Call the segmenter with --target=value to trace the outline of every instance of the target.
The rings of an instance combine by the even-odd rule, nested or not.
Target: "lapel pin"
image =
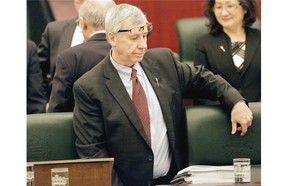
[[[159,88],[159,82],[157,76],[155,79],[158,86]]]
[[[220,48],[224,53],[225,51],[225,50],[223,46],[221,44]]]

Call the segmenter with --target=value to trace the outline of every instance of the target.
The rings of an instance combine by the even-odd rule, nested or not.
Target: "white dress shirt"
[[[84,40],[84,36],[83,36],[81,28],[78,26],[76,26],[72,39],[71,43],[71,47],[75,46],[79,44],[83,43]]]
[[[171,160],[171,154],[169,150],[169,145],[167,133],[167,130],[160,105],[156,95],[145,73],[140,64],[141,63],[137,63],[133,66],[137,71],[137,76],[145,92],[147,98],[149,110],[150,119],[151,139],[151,146],[154,156],[154,164],[153,179],[163,176],[167,174],[170,168]],[[112,63],[116,69],[131,99],[132,99],[132,80],[131,76],[132,68],[119,64],[113,60],[110,51],[110,59]]]

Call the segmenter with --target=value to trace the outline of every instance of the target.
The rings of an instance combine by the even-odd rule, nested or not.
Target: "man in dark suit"
[[[27,40],[27,114],[44,113],[45,111],[46,97],[45,99],[44,90],[42,84],[43,79],[42,76],[42,72],[40,68],[39,59],[37,52],[37,48],[36,44],[32,41],[31,40]]]
[[[72,112],[74,107],[74,101],[72,89],[74,82],[86,72],[88,71],[102,60],[105,56],[109,54],[109,50],[111,49],[111,45],[107,42],[104,27],[105,16],[108,9],[115,5],[115,1],[111,0],[102,1],[98,0],[94,0],[90,1],[86,0],[81,6],[79,10],[79,25],[82,31],[84,37],[85,43],[69,48],[59,54],[56,64],[56,70],[55,75],[52,81],[52,90],[49,102],[48,112]]]
[[[152,24],[148,22],[146,17],[141,10],[134,6],[126,4],[119,4],[109,10],[105,19],[105,28],[108,41],[112,47],[110,54],[106,57],[96,66],[86,73],[75,82],[73,88],[75,102],[74,115],[74,130],[77,137],[76,148],[81,158],[91,158],[114,157],[113,180],[113,186],[123,185],[128,186],[134,186],[168,184],[176,173],[187,165],[184,154],[185,150],[182,99],[205,94],[220,100],[223,105],[231,112],[232,134],[240,131],[243,136],[252,122],[252,114],[244,99],[237,90],[220,77],[203,68],[195,68],[175,60],[172,50],[161,48],[147,50],[147,35],[152,29]],[[142,94],[143,107],[138,105],[138,98]],[[139,94],[134,93],[136,86]],[[141,107],[141,112],[137,109]]]
[[[77,26],[76,22],[77,18],[73,18],[67,20],[55,21],[48,23],[42,35],[40,44],[38,46],[38,53],[40,61],[44,83],[44,90],[48,101],[50,96],[51,90],[51,82],[54,76],[56,63],[57,55],[64,50],[73,46],[83,43],[83,36],[81,32],[81,29]],[[74,0],[74,6],[77,12],[78,12],[80,5],[86,0]]]

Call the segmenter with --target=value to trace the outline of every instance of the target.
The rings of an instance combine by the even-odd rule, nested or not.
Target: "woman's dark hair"
[[[240,5],[248,12],[244,15],[243,26],[244,27],[249,27],[256,21],[257,17],[257,4],[255,0],[239,0]],[[221,32],[222,32],[223,29],[216,19],[213,9],[215,2],[215,0],[207,0],[205,6],[204,11],[204,15],[209,19],[209,23],[207,25],[209,28],[211,34],[217,34]]]

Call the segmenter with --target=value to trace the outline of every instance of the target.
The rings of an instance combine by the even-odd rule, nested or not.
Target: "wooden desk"
[[[86,159],[64,160],[51,161],[31,162],[28,163],[33,164],[35,182],[35,186],[51,186],[51,168],[62,167],[67,167],[69,170],[69,186],[89,186],[93,185],[98,186],[111,186],[111,181],[112,171],[114,160],[114,158],[99,158],[95,159]]]

